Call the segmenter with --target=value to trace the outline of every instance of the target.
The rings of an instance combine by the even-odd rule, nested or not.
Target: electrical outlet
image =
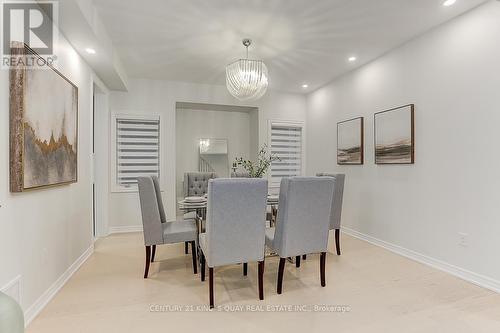
[[[459,237],[459,245],[463,247],[468,247],[468,234],[463,232],[460,232],[458,233]]]

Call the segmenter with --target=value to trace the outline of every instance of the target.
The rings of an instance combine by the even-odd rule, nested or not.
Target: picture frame
[[[337,165],[364,165],[364,117],[358,117],[343,121],[337,123]]]
[[[32,60],[30,66],[18,65],[10,69],[10,105],[9,110],[10,116],[9,123],[10,147],[9,151],[10,169],[10,192],[20,192],[74,183],[78,182],[78,87],[24,43],[18,42],[12,42],[11,49],[12,56],[25,60],[19,64],[26,64],[28,59]]]
[[[374,147],[375,151],[374,156],[375,160],[375,164],[415,164],[415,130],[414,119],[415,107],[413,103],[406,105],[375,113],[374,116]]]

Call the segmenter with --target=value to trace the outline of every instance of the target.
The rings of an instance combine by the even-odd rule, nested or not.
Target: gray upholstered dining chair
[[[146,249],[146,258],[144,278],[148,277],[150,262],[154,261],[156,249],[156,245],[177,243],[182,242],[190,242],[192,247],[193,272],[197,273],[196,247],[197,233],[197,228],[194,220],[187,220],[181,219],[174,222],[167,221],[161,197],[161,193],[157,177],[137,177],[138,184],[141,210],[145,245]]]
[[[243,275],[247,274],[247,262],[258,261],[259,299],[263,301],[264,295],[263,287],[265,232],[265,216],[267,201],[267,180],[242,178],[236,179],[221,179],[210,180],[208,187],[208,204],[207,211],[206,232],[199,235],[201,270],[201,280],[205,281],[205,262],[209,266],[209,292],[210,308],[214,307],[214,268],[219,266],[243,263]]]
[[[320,252],[320,273],[321,285],[325,287],[325,267],[328,242],[329,219],[334,186],[334,179],[330,177],[291,177],[282,179],[280,187],[279,205],[276,228],[267,228],[266,233],[266,245],[280,256],[277,286],[277,293],[281,295],[286,258],[294,256],[298,262],[301,255]]]
[[[184,197],[195,196],[201,196],[205,195],[208,191],[208,180],[217,178],[217,174],[213,172],[188,172],[184,174]]]
[[[277,210],[275,206],[268,206],[266,212],[266,221],[270,221],[270,226],[274,226],[275,220]],[[250,176],[249,172],[245,171],[239,171],[237,172],[231,172],[231,178],[250,178]]]
[[[183,191],[184,197],[197,196],[204,196],[208,191],[208,181],[211,179],[217,178],[217,174],[213,172],[186,172],[184,174]],[[184,219],[194,219],[198,216],[195,211],[191,211],[184,214]],[[188,254],[188,244],[186,241],[185,246],[185,254]]]
[[[335,237],[336,249],[337,255],[341,255],[340,240],[341,217],[342,209],[343,197],[345,178],[345,174],[318,173],[317,174],[318,177],[331,177],[335,179],[334,196],[333,194],[332,203],[330,217],[330,230],[335,230]]]

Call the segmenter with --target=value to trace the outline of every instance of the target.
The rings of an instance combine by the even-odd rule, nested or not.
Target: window
[[[160,176],[160,118],[157,116],[139,116],[121,115],[117,114],[112,117],[112,135],[113,149],[112,154],[113,160],[112,169],[113,167],[112,177],[113,181],[112,186],[113,191],[117,192],[126,191],[137,191],[137,177],[144,176]]]
[[[304,148],[304,127],[303,123],[285,122],[277,122],[271,121],[269,133],[270,133],[270,151],[281,159],[272,163],[270,175],[270,186],[275,187],[280,185],[281,179],[284,177],[299,176],[303,175],[304,169],[304,160],[303,156]]]

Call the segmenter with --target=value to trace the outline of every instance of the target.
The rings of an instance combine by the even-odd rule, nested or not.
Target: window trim
[[[306,174],[305,166],[306,168],[306,130],[304,121],[285,120],[273,119],[268,119],[268,126],[267,145],[270,153],[271,151],[271,146],[272,126],[277,126],[296,127],[301,129],[301,170],[300,175],[303,176]],[[280,183],[273,183],[271,176],[271,166],[267,173],[268,187],[273,189],[277,189],[280,187]]]
[[[158,153],[159,157],[159,163],[160,187],[163,184],[162,179],[163,154],[162,153],[162,132],[163,128],[161,118],[159,114],[141,114],[126,112],[111,112],[110,131],[111,134],[110,139],[111,148],[110,146],[110,185],[111,193],[137,193],[138,190],[137,186],[127,187],[121,186],[116,182],[117,172],[117,165],[116,167],[117,160],[116,121],[120,118],[124,118],[132,120],[155,120],[159,121],[159,149]]]

